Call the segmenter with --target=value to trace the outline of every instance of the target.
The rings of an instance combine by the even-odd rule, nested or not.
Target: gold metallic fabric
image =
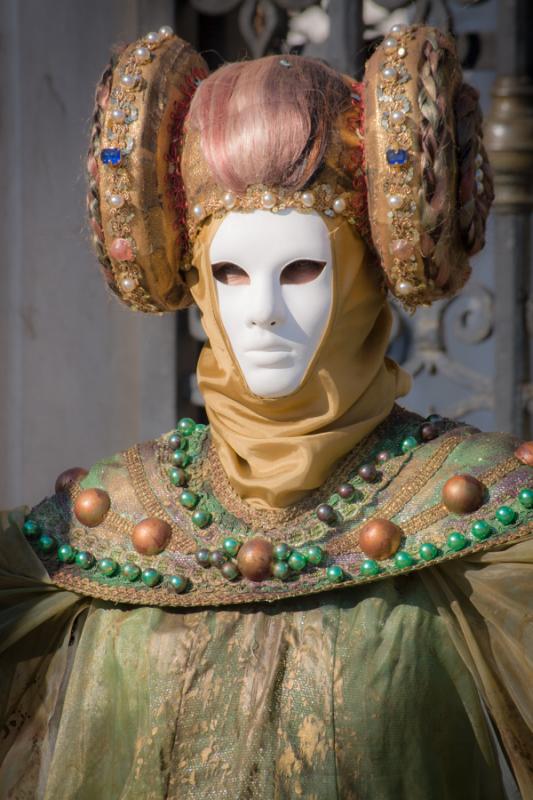
[[[221,322],[209,255],[209,245],[220,223],[215,220],[205,226],[194,247],[195,281],[191,282],[191,292],[202,313],[202,323],[209,339],[200,356],[197,372],[199,387],[204,397],[212,435],[221,463],[231,483],[241,497],[257,508],[280,508],[288,506],[322,484],[337,461],[374,429],[390,412],[397,397],[405,395],[410,387],[410,377],[386,355],[391,325],[391,314],[380,280],[379,271],[363,241],[345,221],[327,220],[333,255],[333,294],[332,309],[326,331],[300,387],[288,397],[267,399],[254,396],[247,387]]]

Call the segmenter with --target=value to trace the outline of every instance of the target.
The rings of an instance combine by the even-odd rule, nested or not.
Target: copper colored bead
[[[155,555],[164,550],[171,536],[172,531],[170,525],[164,521],[154,517],[143,520],[134,527],[132,535],[132,542],[134,547],[137,552],[143,555]]]
[[[533,466],[533,441],[527,441],[522,443],[521,443],[514,453],[515,457],[519,460],[524,464],[529,466]]]
[[[271,542],[263,538],[256,537],[243,544],[240,548],[236,559],[238,567],[243,576],[252,581],[260,581],[264,580],[270,576],[272,556],[273,556],[273,546]]]
[[[111,501],[109,495],[106,491],[95,488],[83,490],[78,496],[74,504],[74,513],[78,520],[84,525],[88,527],[94,527],[100,524],[104,519],[111,506]]]
[[[84,478],[89,473],[86,469],[79,467],[73,467],[62,472],[57,478],[55,484],[55,492],[58,493],[66,491],[74,483]]]
[[[359,535],[359,545],[364,554],[368,557],[377,560],[383,560],[391,557],[399,548],[403,533],[401,528],[387,519],[382,519],[379,518],[368,521],[361,529]]]
[[[442,501],[445,507],[453,513],[460,514],[464,514],[473,512],[480,508],[484,501],[485,489],[484,485],[473,476],[466,474],[460,474],[449,479],[444,485],[442,492]]]

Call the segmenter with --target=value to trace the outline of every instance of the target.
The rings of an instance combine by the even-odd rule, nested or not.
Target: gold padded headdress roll
[[[184,120],[193,94],[198,84],[208,73],[206,63],[189,45],[165,27],[125,48],[104,76],[98,92],[89,163],[90,190],[88,200],[95,245],[109,286],[131,309],[152,312],[175,310],[191,303],[183,273],[189,265],[189,244],[186,233],[186,200],[180,173],[180,162]]]
[[[365,73],[365,152],[372,236],[390,289],[409,309],[457,293],[470,275],[469,257],[483,247],[484,224],[493,196],[491,172],[482,142],[481,117],[476,90],[462,82],[462,74],[452,38],[433,28],[399,25],[394,27],[367,62]]]

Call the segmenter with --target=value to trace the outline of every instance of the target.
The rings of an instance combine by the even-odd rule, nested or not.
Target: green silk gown
[[[246,508],[225,480],[205,429],[187,433],[188,489],[194,492],[205,528],[193,524],[193,511],[180,503],[181,488],[172,484],[173,457],[168,435],[97,464],[81,482],[47,499],[26,516],[23,511],[4,515],[0,541],[0,798],[59,800],[194,799],[243,800],[503,800],[502,768],[497,755],[498,738],[524,799],[533,798],[533,657],[531,620],[533,608],[533,491],[532,470],[513,456],[517,443],[509,437],[443,423],[438,439],[415,446],[421,419],[399,408],[342,463],[328,482],[302,503],[278,515]],[[259,534],[306,556],[310,543],[322,547],[323,561],[262,582],[225,578],[218,568],[199,566],[195,550],[220,548],[225,536],[242,542]],[[382,516],[392,520],[404,531],[399,554],[377,564],[364,557],[356,533],[366,519]],[[485,503],[475,514],[453,515],[441,504],[442,486],[452,475],[468,472],[486,485]],[[167,521],[173,531],[169,544],[158,556],[140,556],[130,543],[132,526],[150,515]],[[80,490],[95,487],[108,492],[112,509],[97,527],[82,526],[71,510]],[[357,477],[357,467],[385,449],[392,453],[372,484]],[[319,502],[329,502],[336,514],[335,524],[320,523],[314,511]],[[355,496],[344,501],[335,490],[340,482],[351,481]],[[126,562],[152,572],[138,574],[123,569]]]

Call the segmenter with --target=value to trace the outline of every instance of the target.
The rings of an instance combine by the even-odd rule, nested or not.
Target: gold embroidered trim
[[[162,520],[168,523],[173,531],[169,546],[186,554],[196,553],[197,547],[195,540],[176,525],[171,516],[165,511],[148,481],[138,446],[135,446],[124,452],[124,458],[135,493],[148,515]],[[130,535],[134,527],[130,526]]]
[[[427,483],[440,468],[458,444],[464,441],[464,436],[451,436],[444,440],[432,457],[419,470],[415,478],[409,482],[380,507],[377,513],[365,520],[365,525],[370,519],[383,518],[389,519],[397,514]],[[359,552],[358,541],[361,524],[357,528],[343,535],[328,545],[328,553],[332,555],[340,555],[350,552]]]

